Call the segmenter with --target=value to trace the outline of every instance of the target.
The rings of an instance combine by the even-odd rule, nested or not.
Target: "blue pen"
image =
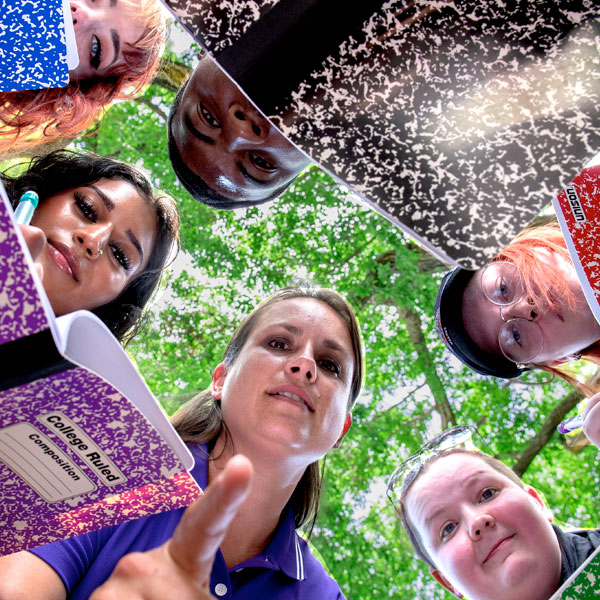
[[[32,218],[34,211],[38,207],[39,197],[35,191],[26,191],[21,197],[18,205],[15,211],[15,220],[17,224],[24,225],[28,225]]]

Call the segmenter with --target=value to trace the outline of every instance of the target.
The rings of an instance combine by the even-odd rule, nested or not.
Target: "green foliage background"
[[[426,570],[414,557],[406,537],[383,495],[386,476],[427,438],[453,423],[475,424],[495,454],[510,465],[515,463],[555,406],[571,391],[561,382],[543,386],[505,385],[469,372],[449,355],[435,333],[432,315],[436,291],[445,267],[424,253],[412,240],[314,166],[306,170],[277,203],[233,212],[218,212],[194,202],[175,180],[169,164],[166,145],[166,115],[175,92],[153,84],[141,100],[112,105],[99,129],[75,142],[74,147],[117,157],[147,171],[155,185],[176,198],[182,215],[181,253],[149,320],[145,333],[128,347],[153,391],[171,414],[185,393],[205,388],[237,321],[263,296],[300,276],[337,289],[353,303],[361,324],[366,353],[366,385],[354,413],[354,424],[341,447],[327,458],[324,503],[312,540],[348,599],[413,598],[443,599],[450,596],[434,585]],[[559,519],[576,526],[593,527],[598,524],[598,469],[598,451],[589,445],[576,455],[566,447],[564,438],[554,433],[527,469],[524,479],[542,491]],[[169,57],[187,63],[193,52]],[[426,347],[418,343],[419,330]]]

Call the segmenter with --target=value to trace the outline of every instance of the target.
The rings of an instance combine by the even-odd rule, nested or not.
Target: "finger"
[[[204,495],[193,503],[184,513],[168,545],[168,552],[177,565],[191,575],[198,583],[203,584],[209,580],[215,554],[224,538],[230,524],[248,493],[252,475],[252,466],[249,460],[243,456],[239,455],[229,460],[224,470],[204,491]]]
[[[600,393],[597,393],[589,399],[583,412],[583,418],[585,419],[589,413],[600,401]]]

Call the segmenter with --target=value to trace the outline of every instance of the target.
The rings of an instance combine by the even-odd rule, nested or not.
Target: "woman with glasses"
[[[447,347],[465,364],[479,373],[505,378],[518,377],[525,369],[540,368],[555,373],[575,384],[572,378],[558,368],[562,364],[582,358],[600,363],[600,328],[587,304],[558,225],[551,224],[526,230],[505,248],[484,268],[474,272],[458,268],[446,275],[439,290],[436,305],[436,326]]]

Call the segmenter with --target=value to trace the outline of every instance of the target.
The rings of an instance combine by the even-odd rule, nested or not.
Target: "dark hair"
[[[461,453],[477,457],[521,488],[525,488],[525,485],[515,472],[499,460],[477,450],[470,450],[462,448],[452,448],[433,454],[407,475],[403,482],[399,497],[399,502],[394,505],[404,527],[408,537],[418,557],[432,567],[437,569],[437,567],[424,548],[422,543],[421,536],[416,532],[411,523],[405,505],[406,495],[416,480],[424,474],[432,464],[441,458],[457,453]]]
[[[278,198],[294,180],[295,177],[278,188],[267,196],[258,200],[233,200],[219,193],[212,188],[198,175],[189,168],[183,159],[175,141],[171,126],[173,118],[179,109],[180,101],[189,80],[189,78],[180,88],[170,110],[168,122],[168,148],[169,156],[173,170],[179,181],[195,200],[213,208],[224,210],[248,207],[261,204]]]
[[[233,334],[224,353],[223,360],[229,366],[235,361],[261,315],[272,305],[287,300],[297,298],[309,298],[318,300],[328,305],[339,314],[346,325],[351,339],[354,361],[354,369],[351,384],[351,392],[348,401],[348,410],[351,409],[359,395],[363,376],[363,357],[360,331],[352,308],[342,297],[332,290],[315,287],[308,283],[301,286],[286,288],[280,290],[259,304],[245,319]],[[221,433],[225,434],[231,443],[227,429],[222,417],[220,403],[213,399],[211,392],[207,390],[189,401],[173,416],[172,422],[182,439],[188,443],[214,443]],[[293,493],[288,504],[293,509],[296,527],[309,523],[314,523],[319,507],[321,490],[321,475],[317,461],[308,466]]]
[[[91,184],[103,178],[125,181],[133,185],[145,202],[156,211],[157,227],[156,239],[145,268],[134,276],[117,298],[97,308],[93,312],[104,322],[119,341],[126,343],[136,334],[141,321],[142,311],[160,282],[162,272],[171,253],[178,248],[179,217],[175,203],[169,196],[155,194],[148,180],[142,174],[126,163],[88,153],[79,153],[63,150],[59,150],[42,157],[33,158],[23,173],[13,177],[6,170],[0,176],[14,207],[24,192],[30,190],[37,192],[41,203],[47,198],[69,189]]]

